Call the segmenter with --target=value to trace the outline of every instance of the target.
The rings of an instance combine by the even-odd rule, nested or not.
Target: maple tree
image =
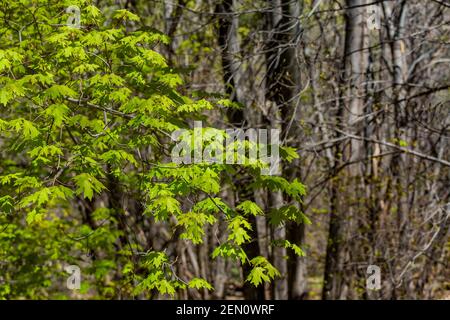
[[[184,83],[159,52],[157,47],[169,41],[167,36],[143,25],[138,16],[124,9],[116,10],[107,17],[88,1],[75,1],[81,10],[81,28],[66,26],[67,15],[64,9],[74,2],[46,0],[41,1],[0,1],[0,212],[0,258],[2,265],[0,280],[0,298],[23,297],[29,298],[66,297],[70,292],[61,289],[67,275],[62,268],[67,264],[81,264],[83,277],[81,292],[96,297],[152,297],[156,294],[173,295],[188,288],[213,290],[212,285],[202,278],[181,279],[175,272],[176,256],[163,250],[155,250],[148,239],[137,241],[149,221],[166,225],[172,233],[169,237],[198,244],[203,242],[205,225],[215,225],[219,219],[227,221],[227,241],[218,245],[211,256],[238,260],[253,267],[246,280],[255,285],[274,279],[279,273],[265,258],[248,256],[244,246],[253,240],[249,234],[252,228],[247,217],[266,214],[253,200],[247,198],[233,207],[224,202],[220,195],[222,183],[230,175],[250,175],[255,178],[251,189],[266,188],[283,191],[295,201],[300,201],[306,189],[297,179],[291,182],[281,177],[260,175],[262,164],[245,164],[240,165],[197,163],[185,165],[172,163],[169,155],[174,143],[170,138],[171,133],[180,129],[190,130],[189,124],[194,120],[202,120],[204,111],[237,106],[225,99],[211,97],[197,98],[177,89]],[[275,210],[274,225],[289,220],[304,222],[308,219],[293,206]],[[287,242],[275,244],[291,248],[299,255],[304,254],[297,245]],[[298,155],[287,147],[284,152],[288,161]],[[85,250],[92,251],[93,258],[86,263]],[[208,131],[218,129],[204,128],[205,136]]]

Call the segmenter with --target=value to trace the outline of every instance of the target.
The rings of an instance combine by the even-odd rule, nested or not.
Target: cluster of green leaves
[[[251,241],[249,217],[266,214],[256,203],[247,199],[231,209],[219,195],[226,173],[236,173],[236,169],[229,165],[204,163],[185,165],[171,164],[168,156],[173,143],[166,138],[177,129],[188,129],[190,120],[202,119],[202,113],[216,106],[236,107],[222,98],[214,103],[203,99],[194,99],[180,93],[178,89],[183,82],[156,50],[157,45],[170,41],[166,36],[142,25],[138,16],[125,10],[117,10],[106,18],[90,1],[22,0],[12,1],[0,0],[0,269],[0,298],[17,297],[39,298],[44,297],[67,298],[68,291],[57,290],[65,285],[63,265],[86,263],[81,254],[94,248],[101,253],[83,269],[82,293],[95,286],[96,297],[114,297],[125,288],[132,295],[175,294],[178,289],[214,289],[205,279],[181,280],[176,274],[170,256],[135,243],[129,249],[117,248],[121,238],[130,236],[119,226],[123,209],[103,199],[113,197],[118,187],[144,206],[144,218],[167,224],[180,232],[179,237],[195,244],[203,243],[205,226],[217,223],[219,216],[227,222],[227,240],[216,247],[211,257],[222,256],[250,264],[253,268],[247,280],[255,285],[273,279],[278,273],[264,257],[248,257],[243,247]],[[244,166],[256,179],[251,188],[265,188],[282,191],[297,203],[305,193],[305,187],[297,180],[290,182],[280,177],[265,177],[260,175],[261,164]],[[274,225],[288,220],[307,222],[307,218],[299,211],[287,207],[271,212]],[[64,26],[67,18],[65,7],[76,4],[81,8],[81,29]],[[281,153],[288,161],[298,156],[291,148],[283,148]],[[78,207],[93,208],[90,220]],[[184,199],[196,199],[191,207],[182,206]],[[122,281],[111,281],[118,269]]]
[[[133,278],[138,280],[138,284],[134,287],[133,292],[136,295],[140,294],[147,291],[156,290],[162,294],[174,295],[177,289],[184,290],[188,288],[198,290],[204,288],[208,290],[213,290],[213,286],[205,280],[200,278],[192,278],[188,283],[176,276],[172,266],[174,264],[169,262],[169,258],[165,252],[159,252],[151,251],[144,253],[142,261],[142,265],[147,271],[146,276],[142,276],[135,274]],[[122,273],[127,274],[134,273],[132,264],[127,264]]]

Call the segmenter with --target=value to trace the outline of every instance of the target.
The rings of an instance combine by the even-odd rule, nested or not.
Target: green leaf
[[[189,281],[188,286],[189,288],[200,289],[205,288],[210,291],[214,289],[213,288],[212,285],[207,282],[206,280],[199,278],[194,278]]]
[[[247,231],[252,229],[251,225],[241,216],[237,216],[233,218],[229,224],[228,229],[230,233],[227,240],[232,241],[238,245],[240,245],[250,240],[251,238]]]
[[[30,140],[36,138],[40,134],[39,130],[35,127],[33,123],[27,120],[22,118],[18,118],[18,119],[11,120],[9,123],[10,128],[11,128],[17,132],[22,132],[23,136],[26,140]]]
[[[214,249],[212,254],[212,258],[215,258],[219,256],[224,257],[228,257],[234,259],[238,259],[242,262],[240,263],[245,263],[247,259],[247,256],[245,252],[241,247],[236,245],[232,243],[226,243],[222,244]]]
[[[167,263],[168,259],[167,255],[163,252],[160,252],[152,251],[145,254],[144,265],[154,268],[158,269],[162,267],[163,263]]]
[[[263,281],[266,282],[270,281],[270,278],[265,274],[266,270],[262,267],[254,267],[249,274],[247,278],[247,280],[255,286],[257,286],[263,282]]]
[[[283,247],[287,249],[292,249],[296,255],[301,257],[306,256],[305,252],[297,245],[292,243],[287,240],[276,240],[278,241],[274,241],[274,243],[275,245]]]
[[[37,223],[41,222],[43,217],[43,213],[41,212],[35,211],[37,210],[32,210],[27,214],[26,221],[29,224]]]
[[[268,282],[276,277],[280,275],[279,271],[268,262],[267,259],[261,256],[257,256],[250,261],[250,263],[253,267],[246,279],[249,282],[256,286],[257,286],[263,282]]]
[[[68,97],[75,98],[77,95],[77,93],[66,85],[54,85],[48,89],[44,91],[44,96],[54,99],[56,99]]]
[[[177,215],[181,214],[180,204],[178,200],[170,196],[161,196],[152,201],[152,203],[146,208],[145,213],[152,213],[154,216],[156,221],[163,221],[167,220],[170,215]]]
[[[156,285],[157,289],[161,294],[165,294],[174,295],[175,293],[175,289],[172,284],[168,281],[164,279],[163,279]]]
[[[204,230],[204,226],[206,223],[213,224],[218,220],[212,215],[203,213],[187,212],[189,213],[181,214],[178,217],[178,226],[184,227],[185,231],[180,235],[180,239],[186,239],[190,240],[195,244],[202,243],[204,234],[205,234]]]
[[[289,162],[292,162],[292,160],[300,158],[295,148],[285,146],[281,146],[280,149],[280,156],[284,159]]]
[[[103,184],[94,177],[89,174],[85,173],[78,175],[73,178],[74,179],[77,186],[76,194],[79,195],[83,194],[84,198],[86,198],[90,200],[92,200],[94,193],[99,193],[106,188]]]
[[[271,210],[269,215],[269,219],[270,224],[274,226],[280,226],[283,222],[288,221],[293,221],[299,224],[300,223],[311,224],[310,220],[297,206],[293,205],[287,205],[280,208],[275,208]]]
[[[123,20],[136,21],[140,21],[140,20],[139,16],[136,15],[129,11],[125,9],[119,9],[118,11],[117,9],[113,15],[113,19]]]
[[[302,196],[306,195],[306,189],[305,185],[304,185],[297,180],[299,179],[294,179],[294,181],[290,183],[286,191],[287,194],[300,201]]]
[[[51,194],[51,190],[48,188],[44,188],[28,196],[23,198],[19,203],[20,208],[21,207],[25,207],[32,203],[38,205],[36,206],[41,206],[49,201],[49,197]]]
[[[255,216],[264,214],[263,210],[255,203],[253,201],[247,200],[237,206],[237,210],[238,209],[242,210],[245,214],[249,215],[253,215]]]
[[[56,127],[60,127],[63,121],[66,120],[66,116],[68,113],[70,109],[64,104],[53,104],[43,111],[46,116],[54,119],[54,124]]]
[[[12,197],[8,195],[1,197],[0,198],[0,212],[11,213],[14,207],[14,201]]]
[[[214,194],[218,193],[220,188],[218,175],[212,170],[208,168],[204,171],[203,175],[198,176],[193,179],[192,184],[195,188],[196,187],[209,194]]]

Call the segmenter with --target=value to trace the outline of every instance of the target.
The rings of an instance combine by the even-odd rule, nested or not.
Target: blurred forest
[[[63,1],[0,0],[0,298],[9,299],[387,299],[450,299],[450,3],[446,0],[134,0]],[[179,128],[192,129],[194,120],[203,122],[206,131],[232,128],[281,129],[281,175],[264,177],[257,166],[204,164],[176,165],[170,162],[170,133]],[[79,265],[81,272],[81,288],[74,291],[67,289],[65,265]],[[379,291],[366,288],[369,265],[377,265],[382,272]],[[64,26],[69,5],[80,6],[81,28]]]

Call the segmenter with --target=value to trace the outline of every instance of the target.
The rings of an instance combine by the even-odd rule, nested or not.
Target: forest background
[[[449,160],[450,100],[450,4],[444,0],[402,0],[392,1],[358,0],[124,0],[108,1],[0,0],[0,299],[439,299],[449,297],[450,164]],[[281,162],[278,175],[262,175],[264,163],[245,160],[242,164],[205,163],[178,164],[171,161],[172,133],[181,128],[194,133],[194,121],[202,122],[200,149],[216,142],[212,137],[229,129],[279,129]],[[67,288],[66,266],[78,266],[81,277],[80,289]],[[368,266],[378,266],[380,283],[374,291],[368,285]]]

